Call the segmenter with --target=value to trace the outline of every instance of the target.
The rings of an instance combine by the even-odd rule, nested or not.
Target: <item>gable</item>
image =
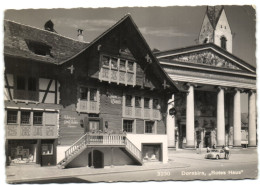
[[[235,73],[250,73],[255,75],[255,68],[250,65],[244,61],[238,58],[224,50],[213,44],[209,42],[209,44],[198,45],[192,47],[169,51],[164,52],[156,53],[157,57],[160,61],[188,67],[194,67],[202,69],[211,69],[216,71],[229,72],[231,71]]]
[[[120,84],[120,80],[118,80],[120,71],[120,60],[126,60],[133,61],[136,67],[135,70],[136,78],[140,78],[140,81],[135,83],[126,83],[125,85],[139,86],[153,89],[156,88],[159,90],[165,90],[169,92],[177,92],[179,89],[175,85],[168,75],[162,68],[159,63],[156,57],[154,57],[153,53],[133,21],[130,15],[126,15],[126,16],[98,37],[93,41],[83,50],[76,55],[69,59],[64,61],[61,68],[65,68],[74,62],[75,66],[77,65],[75,59],[80,55],[85,57],[84,61],[87,61],[88,73],[90,78],[98,78],[102,81],[103,78],[102,75],[105,75],[106,81],[115,83]],[[101,59],[102,59],[102,55],[106,55],[109,57],[109,61],[114,58],[117,62],[117,72],[115,69],[115,75],[113,74],[116,79],[111,80],[111,76],[107,78],[107,74],[102,74],[103,63]],[[112,65],[110,61],[107,73],[111,75]],[[75,67],[76,72],[78,67]],[[79,64],[78,68],[81,68]],[[93,66],[96,68],[93,70]],[[143,83],[146,86],[142,86]],[[125,74],[127,75],[127,71]]]

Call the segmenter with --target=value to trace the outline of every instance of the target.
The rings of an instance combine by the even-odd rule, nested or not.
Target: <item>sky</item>
[[[51,19],[54,23],[55,30],[61,35],[72,38],[77,39],[77,28],[83,29],[84,40],[90,42],[122,18],[125,14],[130,13],[133,19],[149,45],[151,49],[156,48],[160,50],[166,50],[195,45],[206,10],[206,6],[197,6],[193,7],[189,6],[171,6],[167,7],[133,7],[111,8],[88,8],[66,9],[36,9],[6,10],[3,18],[43,29],[45,22]],[[256,67],[255,50],[256,46],[255,39],[255,10],[250,6],[225,6],[225,10],[233,33],[233,54],[244,60],[250,64]]]

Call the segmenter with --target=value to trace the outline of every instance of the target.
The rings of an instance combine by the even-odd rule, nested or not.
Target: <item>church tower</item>
[[[232,53],[232,34],[231,29],[228,22],[224,8],[224,6],[208,6],[206,11],[202,25],[200,32],[198,42],[199,40],[199,44],[208,43],[213,43],[226,50],[231,53]]]

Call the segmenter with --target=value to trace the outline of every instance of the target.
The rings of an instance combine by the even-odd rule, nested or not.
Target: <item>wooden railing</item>
[[[91,133],[86,136],[87,138],[87,144],[100,145],[124,145],[124,141],[126,137],[126,135],[124,134],[93,134]]]
[[[79,100],[77,107],[77,111],[80,112],[96,113],[99,113],[99,103],[96,101],[95,101]]]
[[[67,164],[83,151],[89,145],[108,145],[125,146],[128,151],[129,152],[142,163],[142,157],[141,152],[132,142],[127,139],[125,134],[98,134],[86,133],[81,137],[72,145],[65,151],[65,158],[57,164],[64,167]]]
[[[68,158],[73,154],[80,149],[82,149],[86,147],[86,140],[87,134],[84,135],[80,138],[72,145],[71,146],[70,148],[65,151],[65,158]]]
[[[128,139],[126,137],[125,141],[125,145],[128,150],[137,158],[141,161],[142,161],[142,154],[140,150]]]
[[[146,119],[155,120],[161,120],[161,113],[159,109],[140,108],[140,107],[125,106],[124,108],[123,117],[136,118]]]

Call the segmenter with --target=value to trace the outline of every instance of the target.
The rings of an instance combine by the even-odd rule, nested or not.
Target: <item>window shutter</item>
[[[84,120],[84,133],[90,132],[89,131],[89,117],[85,117]]]

